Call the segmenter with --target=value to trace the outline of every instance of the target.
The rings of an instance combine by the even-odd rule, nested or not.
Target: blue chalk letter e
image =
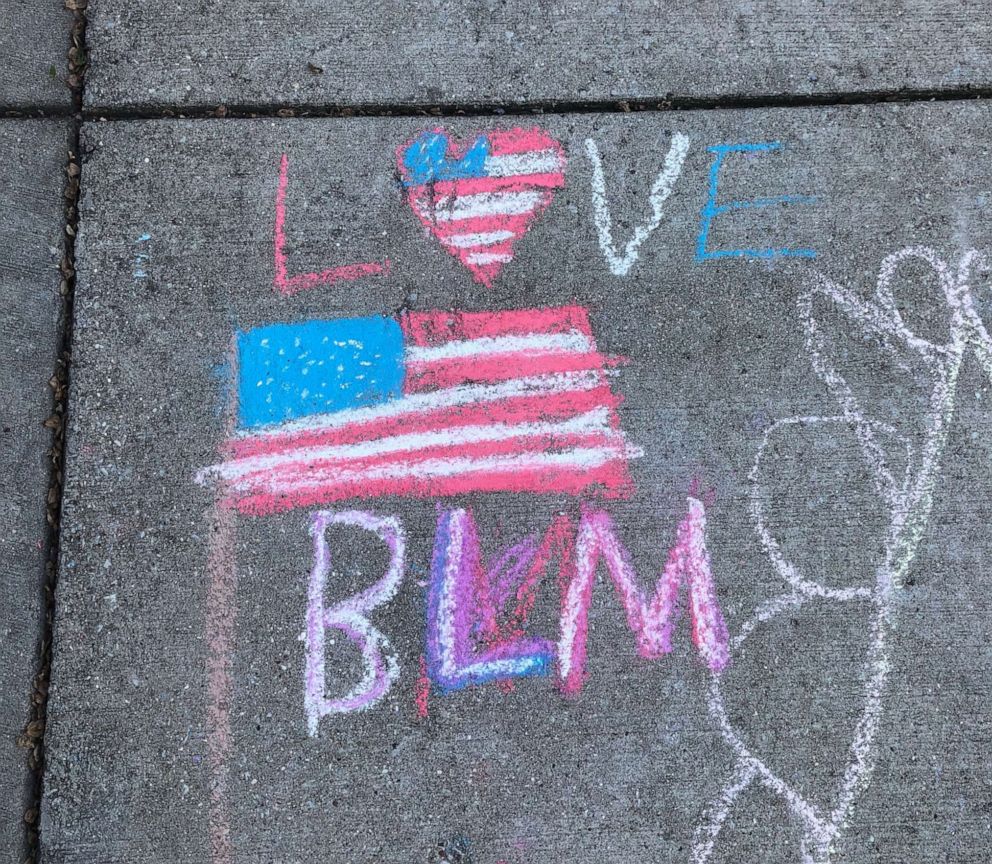
[[[816,250],[805,248],[771,248],[721,249],[712,250],[708,249],[708,238],[711,225],[715,217],[728,212],[749,209],[759,209],[788,203],[809,204],[816,200],[814,196],[798,195],[784,195],[740,201],[732,201],[718,206],[718,179],[720,169],[727,155],[733,153],[761,153],[777,150],[782,147],[780,141],[709,146],[707,151],[716,155],[710,168],[708,197],[701,214],[701,227],[697,241],[696,262],[722,258],[758,258],[791,257],[816,258]]]

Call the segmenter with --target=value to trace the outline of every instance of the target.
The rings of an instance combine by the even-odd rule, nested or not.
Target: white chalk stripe
[[[512,260],[512,255],[507,253],[470,253],[466,255],[466,262],[473,264],[482,265],[494,263],[506,263]]]
[[[510,424],[491,424],[442,429],[436,431],[398,435],[351,444],[294,448],[286,452],[248,457],[215,465],[200,472],[226,481],[236,481],[249,474],[262,471],[277,471],[281,468],[294,464],[336,460],[348,461],[401,452],[411,452],[439,446],[465,446],[478,443],[553,436],[602,434],[605,440],[621,445],[625,440],[623,434],[610,427],[610,410],[604,406],[564,421]]]
[[[533,174],[558,173],[564,166],[564,161],[560,153],[553,149],[539,150],[485,157],[485,174],[491,177],[503,177]]]
[[[554,453],[541,452],[476,458],[462,457],[429,460],[413,463],[393,463],[355,471],[344,470],[337,466],[312,469],[297,479],[280,480],[278,475],[265,476],[252,482],[249,488],[239,491],[254,494],[265,492],[277,494],[321,487],[333,483],[372,481],[384,479],[405,478],[420,480],[477,473],[510,472],[526,472],[538,469],[557,469],[592,470],[613,461],[639,458],[644,452],[638,448],[627,446],[606,446],[602,447],[579,447]]]
[[[604,384],[603,372],[592,370],[531,376],[491,385],[462,385],[426,393],[414,393],[377,405],[312,415],[292,421],[256,429],[239,430],[234,437],[264,439],[299,432],[337,428],[354,423],[368,423],[415,413],[477,403],[487,403],[521,396],[550,395],[594,389]]]
[[[536,334],[489,337],[455,341],[435,346],[411,346],[406,349],[406,359],[412,363],[426,363],[471,357],[523,353],[585,353],[596,350],[592,339],[582,333],[573,331],[569,333],[555,334]]]
[[[455,248],[471,248],[497,244],[514,237],[514,232],[507,230],[496,230],[498,231],[460,234],[451,235],[440,240],[442,244]]]
[[[456,675],[469,680],[475,674],[498,677],[504,675],[509,678],[533,666],[533,659],[529,657],[524,657],[509,659],[488,660],[467,665],[458,665],[446,651],[442,663],[442,674],[452,677]]]
[[[432,215],[437,222],[446,222],[500,215],[518,215],[531,212],[545,197],[543,192],[534,191],[522,192],[490,192],[459,196],[448,196],[438,199],[433,209],[433,214],[427,213],[428,219]]]

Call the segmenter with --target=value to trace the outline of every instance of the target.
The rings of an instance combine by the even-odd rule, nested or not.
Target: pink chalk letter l
[[[384,275],[389,272],[390,261],[360,263],[345,265],[327,269],[316,273],[304,273],[291,276],[288,273],[288,263],[285,247],[286,198],[288,183],[288,155],[282,154],[275,207],[274,246],[274,274],[273,287],[282,294],[287,296],[322,285],[331,285],[341,281],[349,281],[372,275]]]

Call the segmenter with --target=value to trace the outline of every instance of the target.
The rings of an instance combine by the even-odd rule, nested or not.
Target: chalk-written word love
[[[406,199],[427,236],[433,237],[447,253],[454,256],[477,282],[489,288],[514,257],[516,247],[554,200],[556,192],[565,185],[568,159],[564,146],[542,129],[535,127],[473,133],[460,141],[441,128],[425,131],[397,149],[397,168]],[[800,194],[771,195],[744,200],[725,200],[720,192],[720,177],[740,159],[760,159],[782,150],[782,141],[766,141],[710,145],[706,151],[712,156],[707,181],[707,193],[695,239],[696,263],[731,258],[816,258],[814,248],[762,245],[746,248],[714,245],[709,236],[718,217],[779,206],[815,203],[815,196]],[[650,219],[636,227],[623,245],[615,238],[603,163],[596,140],[589,138],[583,144],[590,167],[591,212],[599,245],[611,274],[624,278],[638,260],[642,246],[661,225],[664,206],[681,174],[691,144],[688,135],[675,132],[648,195]],[[287,215],[288,155],[282,155],[276,200],[274,288],[284,294],[337,282],[390,273],[390,260],[338,265],[319,273],[289,275],[285,235]]]
[[[688,511],[679,526],[652,596],[645,593],[612,518],[603,510],[585,505],[576,523],[566,515],[557,516],[541,538],[528,535],[485,562],[481,553],[477,524],[470,509],[440,509],[437,521],[428,588],[425,640],[427,682],[443,694],[493,681],[506,682],[515,678],[553,675],[563,694],[574,696],[581,691],[585,677],[589,611],[597,569],[601,561],[612,581],[641,657],[654,660],[670,652],[683,587],[686,592],[692,641],[705,665],[716,674],[729,663],[728,633],[716,594],[705,539],[705,506],[699,498],[688,497]],[[400,665],[387,636],[372,623],[370,613],[395,597],[405,573],[405,533],[399,518],[352,510],[339,512],[319,511],[313,515],[314,563],[307,592],[305,710],[309,735],[317,735],[319,720],[326,715],[369,709],[384,697],[400,674]],[[388,548],[389,562],[381,578],[361,592],[327,607],[323,599],[332,559],[325,532],[332,524],[374,533]],[[345,695],[328,695],[325,690],[325,664],[329,630],[339,631],[361,651],[364,668],[363,678]],[[527,633],[528,619],[542,581],[556,562],[560,593],[560,631],[557,641]]]

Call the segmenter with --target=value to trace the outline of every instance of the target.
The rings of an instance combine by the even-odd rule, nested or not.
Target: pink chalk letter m
[[[687,583],[689,613],[693,642],[701,658],[712,672],[721,672],[729,662],[728,633],[715,592],[708,553],[705,546],[705,509],[702,501],[690,496],[688,500],[688,512],[678,527],[675,545],[670,548],[664,568],[650,600],[639,585],[630,555],[618,538],[613,521],[604,511],[589,508],[583,513],[575,543],[575,567],[562,593],[561,635],[558,647],[558,669],[561,689],[567,694],[580,693],[585,677],[589,609],[598,561],[602,558],[619,596],[630,628],[635,635],[638,652],[643,658],[654,659],[672,651],[673,628],[679,612],[679,593],[682,585]]]

